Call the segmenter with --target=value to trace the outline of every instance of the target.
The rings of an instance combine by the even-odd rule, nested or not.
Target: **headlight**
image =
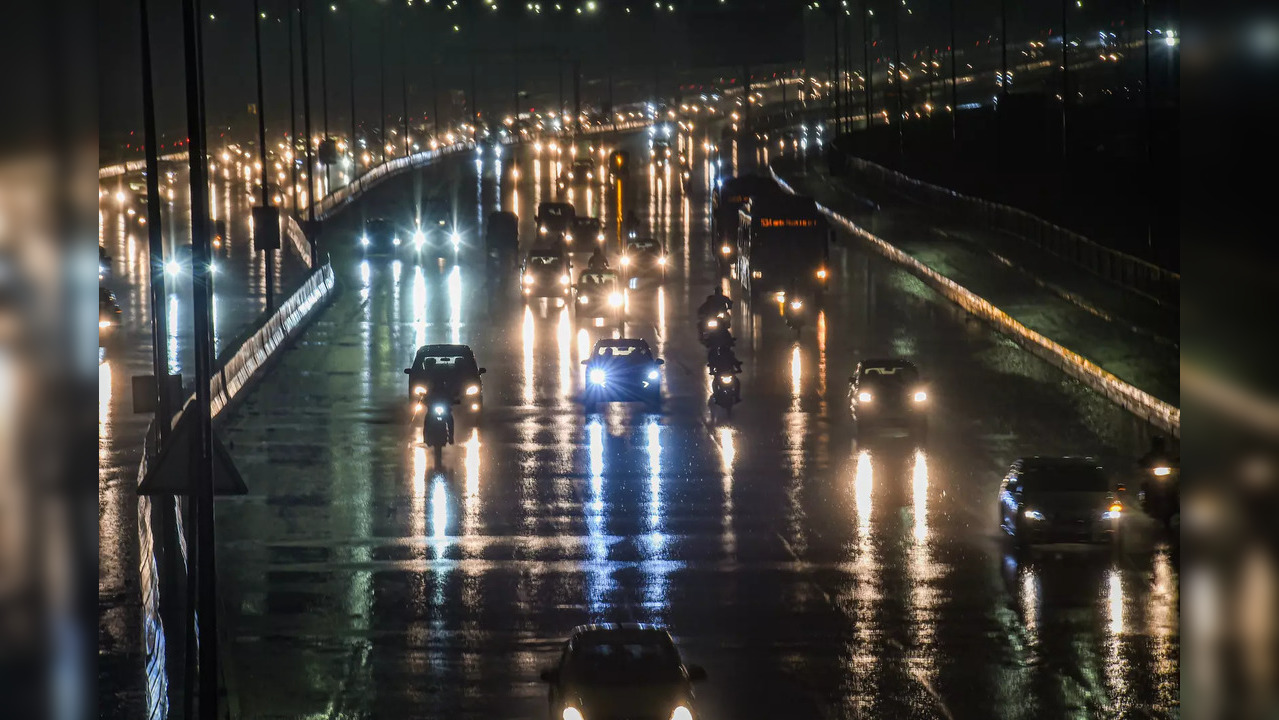
[[[583,715],[576,708],[570,707],[565,707],[562,713],[562,720],[584,720]]]
[[[791,301],[790,305],[792,310],[798,310],[802,309],[803,305],[803,301],[799,299],[794,299],[796,300]]]
[[[828,274],[827,270],[823,268],[818,270],[816,274],[817,278],[823,280],[827,278]]]
[[[660,373],[656,370],[650,370],[647,376],[649,380],[656,380],[660,378]]]
[[[614,292],[609,295],[609,304],[614,307],[618,307],[623,304],[624,300],[621,294],[616,292]]]
[[[99,328],[102,329],[109,328],[113,323],[109,320],[100,320],[99,324]]]
[[[443,416],[446,410],[446,406],[442,404],[438,404],[433,407],[433,411],[436,416]]]
[[[543,225],[542,224],[539,228],[539,234],[545,234],[549,231],[548,230],[547,226]]]
[[[857,397],[858,401],[865,403],[870,403],[873,399],[872,393],[867,392],[863,391],[858,393]]]
[[[664,266],[667,262],[667,258],[664,256],[658,258],[658,264]]]
[[[694,720],[691,711],[683,705],[678,705],[672,713],[670,720]]]
[[[461,237],[459,233],[453,232],[450,237],[452,243],[455,247],[459,245],[461,241]]]
[[[416,248],[421,248],[425,242],[425,236],[423,232],[419,229],[414,232],[413,238],[413,242]]]
[[[605,236],[602,232],[597,234],[597,242],[603,243],[605,239]]]
[[[630,257],[623,255],[620,260],[621,266],[628,266],[630,263]]]
[[[566,243],[571,243],[573,240],[573,235],[567,232],[563,235]]]
[[[181,267],[179,263],[174,260],[170,260],[165,265],[165,272],[169,275],[176,275],[180,273]]]
[[[1117,501],[1112,503],[1106,511],[1101,516],[1102,520],[1117,520],[1121,517],[1123,508],[1122,504]]]
[[[423,385],[418,385],[413,388],[414,394],[420,396],[425,395],[427,391],[427,387]]]
[[[589,379],[592,385],[604,385],[606,380],[606,374],[604,370],[600,369],[592,369],[589,374]]]
[[[480,390],[479,385],[470,385],[465,389],[465,394],[469,396],[473,396],[479,394]]]
[[[726,374],[719,377],[721,384],[728,385],[732,383],[733,375]]]
[[[1041,521],[1045,519],[1044,515],[1040,512],[1032,509],[1028,509],[1023,512],[1024,517],[1028,519],[1037,521]]]
[[[393,245],[398,247],[401,243],[400,238],[394,236],[393,241]]]
[[[1165,477],[1171,475],[1171,468],[1167,466],[1159,466],[1152,469],[1153,475],[1160,477]]]
[[[560,275],[560,283],[563,285],[568,285],[570,281],[570,277],[566,274]]]
[[[360,239],[360,242],[363,247],[367,247],[370,245],[370,241],[367,235],[363,235]]]
[[[927,393],[921,390],[914,393],[913,398],[914,402],[921,403],[927,401]]]
[[[718,328],[719,324],[718,320],[714,319],[707,320],[707,328],[712,329]]]
[[[721,254],[727,256],[731,254],[732,250],[731,246],[726,244],[721,247]]]
[[[589,304],[589,296],[583,295],[578,296],[578,303],[585,305]]]
[[[534,279],[531,274],[525,273],[523,276],[523,284],[530,285],[534,283]]]

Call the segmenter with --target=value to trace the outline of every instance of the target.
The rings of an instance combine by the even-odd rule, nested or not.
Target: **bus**
[[[737,257],[737,273],[739,282],[752,299],[764,294],[799,297],[815,301],[820,300],[830,279],[829,248],[833,238],[832,229],[811,198],[778,193],[769,193],[750,197],[738,210]]]
[[[759,175],[752,174],[726,178],[712,195],[712,237],[716,244],[715,251],[723,272],[736,263],[736,251],[739,209],[754,196],[758,196],[783,193],[772,179]]]

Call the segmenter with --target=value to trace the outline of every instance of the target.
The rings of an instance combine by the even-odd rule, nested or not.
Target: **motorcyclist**
[[[1143,507],[1147,513],[1159,518],[1167,525],[1175,513],[1179,512],[1179,490],[1176,473],[1179,468],[1179,459],[1168,450],[1165,437],[1156,436],[1151,439],[1150,448],[1138,461],[1137,465],[1141,471],[1140,495]]]
[[[602,247],[597,246],[591,256],[588,262],[588,272],[603,272],[610,269],[607,257]]]
[[[697,313],[699,321],[711,315],[721,312],[730,312],[732,307],[732,302],[724,293],[722,288],[718,286],[715,289],[698,308]]]
[[[1167,449],[1166,437],[1156,435],[1151,440],[1149,450],[1139,459],[1138,464],[1141,468],[1148,470],[1162,466],[1171,466],[1177,464],[1177,461]]]
[[[715,375],[725,372],[736,374],[741,372],[742,364],[733,351],[731,344],[713,346],[708,353],[707,365],[710,374]]]

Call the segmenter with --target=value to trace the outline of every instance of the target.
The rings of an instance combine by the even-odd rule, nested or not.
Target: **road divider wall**
[[[835,222],[853,234],[869,243],[885,257],[905,267],[968,312],[986,321],[1033,353],[1058,367],[1159,430],[1176,438],[1180,438],[1180,410],[1119,378],[1085,357],[1027,327],[993,304],[931,268],[909,254],[818,202],[817,207]],[[770,167],[769,172],[782,188],[794,195],[795,190]]]

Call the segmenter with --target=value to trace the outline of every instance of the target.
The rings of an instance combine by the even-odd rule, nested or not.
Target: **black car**
[[[566,236],[571,235],[572,223],[575,217],[575,209],[571,204],[559,202],[544,202],[539,204],[535,218],[535,222],[537,226],[537,242],[541,244],[550,243],[554,241],[566,242],[570,241]]]
[[[455,222],[451,203],[446,197],[429,197],[422,200],[419,216],[411,238],[413,251],[419,259],[453,258],[460,241],[459,231]]]
[[[693,720],[698,717],[694,703],[693,683],[706,679],[706,673],[701,667],[684,663],[668,631],[656,626],[636,623],[582,625],[573,630],[562,651],[556,667],[541,672],[541,679],[548,684],[548,711],[550,720],[586,720],[594,718],[652,718],[656,720]]]
[[[381,218],[373,218],[365,221],[362,233],[360,237],[360,244],[363,254],[368,257],[379,256],[393,256],[398,253],[402,240],[399,236],[395,227],[391,222]]]
[[[572,266],[567,253],[560,247],[544,247],[531,250],[524,263],[521,273],[521,283],[525,297],[566,297],[572,292]]]
[[[110,337],[114,336],[119,327],[122,311],[114,293],[100,285],[99,292],[99,326],[100,344]]]
[[[455,403],[460,403],[473,412],[481,410],[483,403],[483,388],[480,376],[486,372],[485,368],[478,366],[473,353],[468,346],[453,344],[435,344],[423,346],[417,350],[412,366],[403,370],[409,376],[408,391],[410,401],[417,402],[429,395],[433,397],[447,396]]]
[[[927,412],[930,400],[929,395],[920,378],[919,371],[913,363],[902,359],[868,359],[859,362],[854,375],[849,378],[848,400],[859,434],[883,428],[897,428],[915,432],[924,432],[927,426]]]
[[[575,217],[572,223],[572,238],[580,243],[587,243],[592,242],[599,243],[603,243],[605,238],[601,220],[596,217]]]
[[[165,269],[166,274],[172,277],[183,276],[190,276],[193,266],[194,259],[193,254],[193,245],[187,243],[175,247],[170,259],[166,262]],[[218,265],[216,260],[210,257],[209,264],[209,275],[217,275]]]
[[[580,274],[576,287],[575,308],[575,320],[580,325],[591,325],[595,327],[620,326],[625,318],[625,299],[618,276],[610,270],[588,270]]]
[[[621,269],[627,278],[640,277],[659,277],[664,278],[667,261],[664,249],[658,241],[649,237],[627,238],[624,252],[620,260]]]
[[[1042,457],[1036,456],[1015,460],[1001,483],[999,501],[1001,528],[1021,546],[1039,542],[1109,542],[1114,540],[1119,528],[1124,508],[1103,470],[1093,459],[1085,457]]]
[[[655,406],[661,403],[661,359],[655,358],[647,342],[641,339],[622,338],[618,339],[601,339],[596,342],[589,359],[581,361],[586,367],[586,384],[583,396],[585,409],[589,412],[600,402],[620,402],[643,401]]]

